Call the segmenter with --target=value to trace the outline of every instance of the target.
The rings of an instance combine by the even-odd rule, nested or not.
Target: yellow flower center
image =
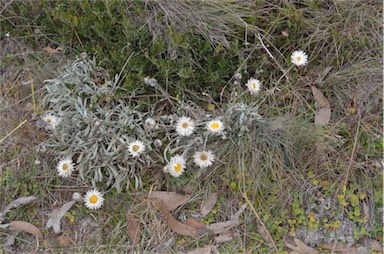
[[[218,129],[220,126],[218,122],[214,122],[212,123],[211,124],[211,128],[214,129]]]
[[[178,172],[180,171],[182,167],[180,163],[176,163],[178,164],[174,165],[174,169],[177,173]]]
[[[257,84],[255,83],[252,84],[253,89],[256,89],[257,88]]]
[[[186,122],[182,123],[181,127],[182,125],[182,128],[188,128],[189,126],[190,125]]]
[[[204,161],[208,159],[208,156],[204,153],[200,155],[200,159]]]
[[[303,60],[302,59],[301,56],[297,56],[296,60],[299,61]]]
[[[90,203],[94,204],[98,201],[98,197],[96,195],[92,195],[89,199]]]
[[[70,166],[66,163],[64,163],[62,167],[63,170],[66,171],[68,170]]]
[[[133,144],[132,149],[134,152],[138,152],[140,150],[140,146],[138,145],[134,145]]]

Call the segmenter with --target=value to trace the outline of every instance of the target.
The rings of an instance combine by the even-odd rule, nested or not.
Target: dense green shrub
[[[49,45],[53,47],[62,46],[67,53],[74,50],[76,54],[86,52],[90,55],[96,54],[98,62],[105,68],[109,70],[112,76],[120,72],[127,60],[127,64],[123,72],[125,76],[124,86],[130,90],[141,86],[144,76],[154,76],[174,94],[180,94],[180,89],[191,93],[209,90],[216,98],[222,88],[244,61],[245,55],[251,51],[239,38],[251,38],[252,28],[238,15],[248,7],[240,3],[210,4],[197,1],[177,1],[172,4],[166,0],[158,1],[104,1],[51,1],[19,2],[8,9],[8,27],[12,30],[11,34],[16,37],[21,36],[34,37],[29,42],[40,48]],[[18,16],[26,18],[19,20]]]

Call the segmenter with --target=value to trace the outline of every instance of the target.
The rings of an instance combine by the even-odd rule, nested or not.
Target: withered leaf
[[[5,208],[0,214],[0,220],[5,218],[6,214],[12,209],[17,207],[21,205],[29,203],[37,199],[33,196],[28,196],[26,197],[21,197],[13,201],[5,207]]]
[[[203,226],[205,225],[201,223],[195,219],[190,217],[188,217],[185,222],[186,224],[191,226],[195,228],[205,227]]]
[[[6,238],[6,243],[2,245],[0,245],[0,247],[8,247],[14,245],[16,238],[17,232],[16,232],[12,234],[8,234],[8,236]]]
[[[190,217],[188,218],[187,218],[185,222],[186,224],[195,228],[200,236],[201,235],[208,233],[212,233],[211,232],[206,226],[195,219]]]
[[[184,254],[210,254],[212,250],[212,246],[208,245],[208,246],[200,248],[198,248],[194,250],[190,251]]]
[[[35,226],[30,223],[23,221],[11,221],[9,224],[9,230],[14,231],[20,231],[28,233],[33,235],[37,237],[40,241],[43,240],[43,236],[40,230]]]
[[[46,225],[48,229],[49,228],[52,227],[55,233],[56,234],[60,233],[61,229],[60,219],[61,221],[61,219],[66,213],[75,203],[75,201],[70,201],[65,204],[60,208],[58,209],[54,209],[51,214],[49,220],[48,220]]]
[[[315,125],[324,125],[330,122],[331,112],[330,104],[326,97],[324,95],[320,90],[313,86],[311,86],[312,91],[315,99],[318,105],[316,110],[315,119]]]
[[[202,204],[200,208],[200,213],[204,216],[208,215],[215,206],[218,198],[218,194],[216,193],[211,193],[208,197]]]
[[[156,191],[152,191],[149,196],[151,199],[155,199],[161,201],[162,201],[163,205],[170,211],[174,210],[175,209],[181,205],[185,203],[190,199],[192,195],[185,195],[177,194],[176,192]]]
[[[69,235],[64,233],[65,234],[63,234],[57,238],[58,242],[58,245],[61,247],[66,247],[70,246],[73,242],[70,236]]]
[[[239,220],[230,220],[230,221],[215,223],[205,226],[214,233],[217,234],[219,234],[229,230],[230,229],[239,225],[243,222]]]
[[[361,240],[361,243],[365,245],[367,248],[371,249],[376,252],[382,252],[383,250],[383,245],[381,244],[376,240],[366,237],[365,238]]]
[[[54,50],[53,48],[49,46],[42,49],[45,51],[50,55],[60,53],[60,51],[64,50],[63,49],[62,47],[58,47],[55,49]]]
[[[283,241],[285,245],[296,253],[303,254],[318,254],[320,253],[316,250],[308,246],[299,240],[297,239],[284,238]]]
[[[239,220],[241,215],[244,211],[248,204],[246,203],[244,203],[239,209],[239,210],[234,213],[231,217],[231,220]]]
[[[215,241],[217,244],[230,241],[239,236],[238,235],[238,234],[232,231],[228,231],[224,232],[215,237]]]
[[[281,34],[286,37],[290,36],[289,35],[287,31],[282,31]]]
[[[198,237],[204,234],[202,231],[195,228],[189,225],[183,223],[175,219],[169,211],[167,207],[164,205],[162,201],[157,201],[156,203],[160,210],[163,214],[166,219],[169,226],[173,231],[181,235],[188,236]]]
[[[339,243],[330,243],[326,244],[322,244],[320,248],[332,250],[332,252],[342,253],[351,254],[368,253],[368,250],[366,249],[367,248],[362,246],[358,248],[355,248],[349,247],[345,244]],[[362,252],[363,250],[364,248],[364,252]]]
[[[128,232],[128,236],[130,241],[132,245],[135,245],[139,243],[141,238],[140,231],[140,225],[137,219],[132,215],[128,212],[126,212],[126,219]]]

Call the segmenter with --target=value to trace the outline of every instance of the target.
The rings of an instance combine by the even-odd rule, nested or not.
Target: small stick
[[[14,128],[16,129],[14,129],[4,137],[0,140],[0,144],[1,143],[9,136],[18,129],[24,124],[28,121],[26,120],[25,120],[16,127]]]
[[[277,254],[278,252],[278,250],[276,245],[274,241],[269,232],[265,226],[263,222],[259,216],[257,212],[248,198],[246,193],[244,192],[243,191],[242,195],[245,200],[252,210],[258,220],[261,224],[268,236],[273,246],[273,247]]]

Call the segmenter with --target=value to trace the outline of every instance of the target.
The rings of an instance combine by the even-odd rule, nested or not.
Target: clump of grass
[[[221,45],[227,48],[231,46],[229,41],[241,26],[244,29],[249,33],[253,32],[257,29],[253,26],[250,26],[244,19],[252,15],[248,9],[250,4],[244,2],[222,1],[212,1],[208,2],[194,1],[181,1],[171,2],[167,0],[148,2],[145,6],[145,14],[149,29],[151,31],[153,40],[156,41],[159,37],[166,41],[171,45],[169,42],[172,38],[164,38],[168,33],[171,28],[181,34],[192,32],[196,36],[201,36],[213,46]]]

